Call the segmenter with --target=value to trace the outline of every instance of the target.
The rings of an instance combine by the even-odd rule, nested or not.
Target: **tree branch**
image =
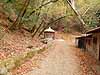
[[[69,1],[70,0],[66,0],[69,5],[76,15],[80,21],[81,22],[81,26],[79,26],[83,28],[81,28],[83,33],[86,32],[86,28],[85,27],[86,25],[83,19],[79,13],[78,14],[77,10],[75,10]]]
[[[45,21],[42,21],[39,26],[35,32],[32,36],[33,37],[36,35],[40,28],[44,22]]]
[[[67,16],[63,16],[47,24],[44,28],[40,33],[39,36],[43,33],[46,28],[47,28],[52,24],[66,17]]]
[[[25,2],[18,16],[16,20],[13,24],[9,29],[12,30],[17,29],[17,25],[19,29],[19,25],[21,21],[23,16],[25,15],[27,7],[28,7],[30,0],[25,0]]]
[[[53,2],[52,0],[48,2],[44,4],[43,4],[31,12],[28,17],[29,17],[38,10],[47,5],[51,3],[54,3],[58,1],[59,0],[54,0]]]
[[[87,13],[90,8],[89,6],[84,13],[81,15],[83,16]]]

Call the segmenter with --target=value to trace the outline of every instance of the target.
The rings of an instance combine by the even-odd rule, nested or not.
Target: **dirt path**
[[[60,34],[60,36],[58,35],[56,35],[60,37],[58,38],[57,36],[56,40],[52,41],[51,43],[51,41],[46,45],[50,48],[49,49],[40,54],[38,54],[32,58],[34,59],[30,60],[34,62],[31,63],[34,65],[31,65],[30,63],[23,66],[30,65],[32,66],[28,66],[32,68],[27,71],[25,71],[26,69],[23,70],[23,69],[20,71],[21,73],[15,75],[100,75],[100,68],[98,63],[97,65],[97,61],[86,51],[83,51],[75,47],[75,36],[69,34],[63,35]],[[99,70],[96,70],[97,69]]]
[[[52,42],[52,46],[53,47],[49,48],[47,57],[42,60],[40,66],[40,68],[35,68],[30,72],[29,72],[26,74],[24,75],[83,75],[80,65],[80,61],[78,57],[75,55],[75,50],[74,52],[71,48],[70,50],[70,46],[66,43],[68,42],[63,41],[65,40],[59,39]]]

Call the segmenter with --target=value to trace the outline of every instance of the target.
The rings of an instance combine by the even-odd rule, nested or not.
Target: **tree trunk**
[[[22,18],[25,14],[30,1],[31,0],[25,0],[25,2],[18,16],[16,20],[13,24],[9,29],[11,30],[15,30],[20,28],[21,27],[20,23],[21,23]]]
[[[74,8],[73,7],[69,0],[66,0],[69,5],[74,12],[80,21],[81,23],[80,29],[81,28],[83,33],[86,32],[86,25],[83,19],[76,9]]]
[[[44,22],[45,21],[42,21],[39,26],[35,32],[32,36],[33,38],[35,36],[41,27]]]
[[[31,33],[34,33],[36,26],[37,25],[34,25],[31,31]]]
[[[69,0],[69,1],[74,9],[75,9],[75,0]]]

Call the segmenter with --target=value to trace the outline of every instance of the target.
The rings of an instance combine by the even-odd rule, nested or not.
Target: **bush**
[[[36,51],[32,51],[28,52],[25,58],[32,58],[36,53]]]

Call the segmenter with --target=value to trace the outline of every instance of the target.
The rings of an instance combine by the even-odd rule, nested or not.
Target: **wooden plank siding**
[[[90,47],[88,46],[87,48],[90,53],[98,60],[100,60],[100,27],[96,27],[98,28],[95,28],[91,30],[90,29],[87,33],[86,31],[86,34],[90,34],[91,32],[92,36],[91,41],[91,46]]]
[[[81,45],[85,45],[84,46],[85,51],[89,51],[87,52],[91,53],[92,57],[93,56],[98,60],[100,60],[100,31],[99,33],[100,29],[99,31],[100,27],[99,29],[97,27],[95,31],[95,29],[91,30],[85,34],[87,35],[85,36],[76,37],[76,40],[80,41],[81,40],[82,41],[83,40],[82,44]],[[78,48],[81,48],[80,45],[80,43],[77,44]]]

